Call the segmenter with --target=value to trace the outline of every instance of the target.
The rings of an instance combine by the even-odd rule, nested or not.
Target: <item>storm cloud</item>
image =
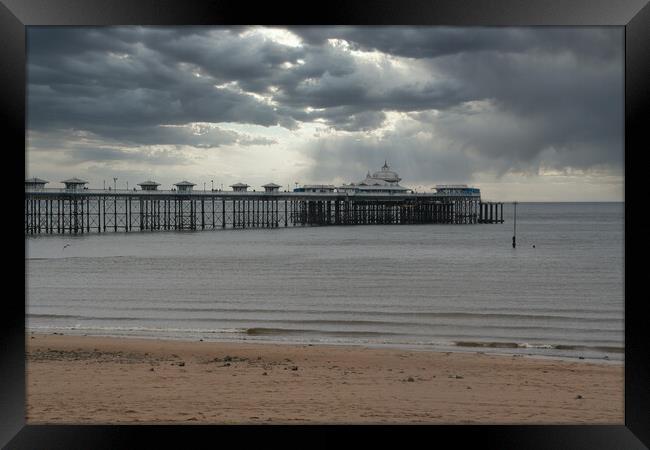
[[[226,156],[223,152],[253,152],[257,155],[277,153],[280,160],[298,154],[300,163],[277,162],[282,184],[297,177],[314,182],[353,181],[387,160],[412,184],[479,181],[485,177],[538,177],[544,173],[602,173],[623,178],[623,32],[621,28],[463,28],[439,27],[87,27],[81,28],[29,27],[27,35],[28,57],[27,84],[29,172],[36,174],[55,171],[57,154],[62,168],[71,163],[106,166],[122,161],[185,168],[197,159],[222,162],[232,174],[260,173],[264,156]]]

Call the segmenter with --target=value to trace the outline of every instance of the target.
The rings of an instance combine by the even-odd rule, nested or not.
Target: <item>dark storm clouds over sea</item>
[[[74,28],[29,27],[28,32],[28,123],[30,150],[58,149],[56,164],[127,161],[171,167],[191,162],[181,147],[208,150],[230,145],[271,147],[283,143],[282,138],[257,135],[253,124],[296,131],[306,123],[318,123],[330,131],[305,144],[304,150],[313,161],[312,174],[324,178],[341,175],[356,179],[360,168],[378,166],[378,155],[390,153],[393,165],[402,168],[402,175],[415,180],[449,177],[469,180],[477,171],[536,173],[541,166],[559,171],[596,169],[622,175],[623,91],[623,32],[621,28],[554,28],[320,27],[276,29],[175,27],[171,28],[139,27]],[[366,135],[389,125],[393,113],[403,113],[409,124],[385,129],[379,138]],[[235,131],[216,126],[189,126],[196,123],[251,125],[250,131]]]

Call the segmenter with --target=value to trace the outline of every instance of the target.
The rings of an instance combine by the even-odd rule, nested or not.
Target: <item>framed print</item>
[[[641,448],[648,445],[648,341],[637,275],[626,276],[626,262],[637,252],[631,218],[643,142],[648,98],[648,2],[529,2],[476,0],[460,2],[336,2],[310,9],[218,2],[2,1],[2,109],[7,130],[10,173],[24,183],[22,202],[8,189],[6,216],[14,234],[23,218],[24,285],[6,298],[3,325],[1,441],[9,448],[72,448],[133,446],[133,442],[205,440],[252,431],[270,439],[279,432],[347,433],[348,427],[385,437],[412,433],[463,445],[476,441],[493,448]]]

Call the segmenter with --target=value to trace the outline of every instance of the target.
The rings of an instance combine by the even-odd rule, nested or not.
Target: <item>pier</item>
[[[503,202],[483,202],[478,193],[435,192],[431,193],[317,192],[281,192],[276,189],[265,192],[237,191],[147,190],[105,190],[77,189],[73,188],[58,189],[38,187],[25,189],[25,234],[73,234],[119,232],[201,230],[380,224],[486,224],[503,223]]]

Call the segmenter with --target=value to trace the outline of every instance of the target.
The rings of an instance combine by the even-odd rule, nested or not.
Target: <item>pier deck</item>
[[[503,202],[483,202],[479,195],[451,195],[436,193],[383,194],[367,193],[250,192],[194,191],[190,193],[174,191],[82,190],[42,189],[25,192],[25,234],[66,234],[168,230],[210,230],[232,228],[268,228],[325,225],[408,224],[464,224],[503,223]]]

